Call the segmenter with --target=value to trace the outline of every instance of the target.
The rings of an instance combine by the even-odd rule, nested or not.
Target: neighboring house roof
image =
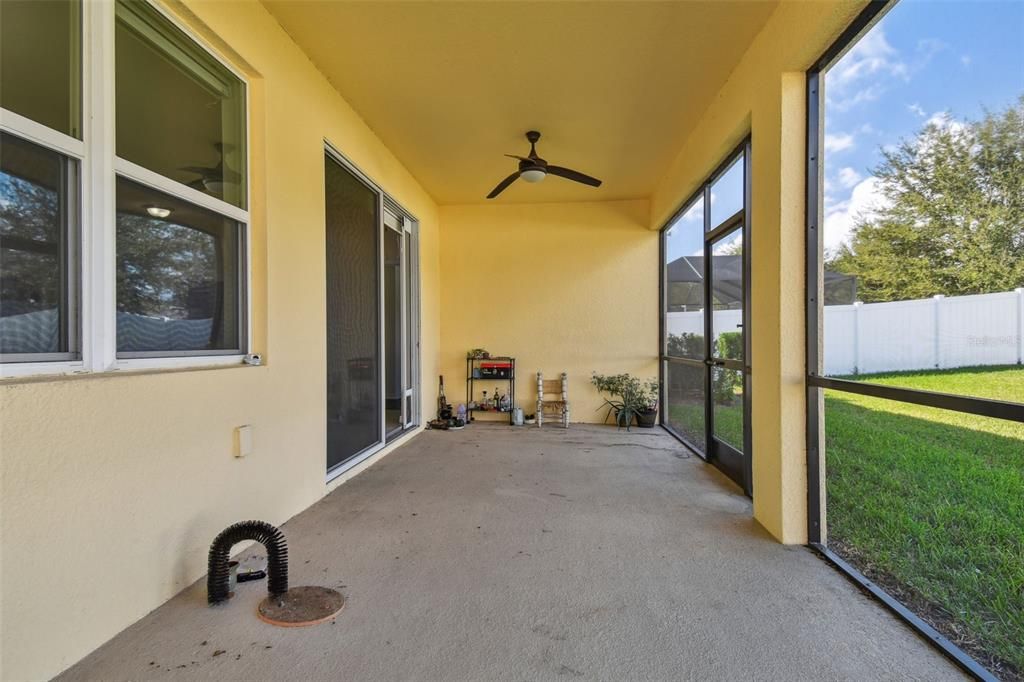
[[[668,303],[670,308],[703,306],[703,294],[702,287],[705,274],[704,256],[684,256],[668,263]],[[743,264],[741,255],[714,256],[714,271],[713,294],[717,307],[738,307],[742,301],[742,284]],[[826,304],[854,303],[856,297],[856,277],[826,270],[824,274],[825,298]]]

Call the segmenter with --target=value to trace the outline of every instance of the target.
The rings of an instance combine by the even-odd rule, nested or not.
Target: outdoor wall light
[[[166,218],[172,213],[171,209],[154,206],[150,206],[146,208],[147,213],[153,217],[158,218]]]
[[[520,173],[520,177],[524,180],[531,183],[539,182],[545,178],[546,172],[542,169],[534,168],[525,170]]]

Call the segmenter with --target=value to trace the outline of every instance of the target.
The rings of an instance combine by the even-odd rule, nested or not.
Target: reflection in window
[[[193,351],[236,350],[241,349],[240,252],[240,225],[233,220],[119,177],[117,184],[117,353],[158,352],[164,354]]]
[[[59,132],[81,139],[81,5],[79,0],[3,0],[0,4],[0,106]]]
[[[0,353],[7,355],[73,352],[70,295],[71,279],[67,273],[70,227],[75,211],[69,196],[76,165],[61,155],[2,132],[0,136]]]
[[[117,5],[116,47],[116,144],[118,156],[164,176],[239,207],[245,208],[246,190],[244,180],[246,168],[245,85],[240,79],[146,3],[120,1]]]

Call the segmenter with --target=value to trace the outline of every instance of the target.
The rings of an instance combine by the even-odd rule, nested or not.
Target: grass
[[[1024,424],[827,390],[825,411],[828,533],[830,545],[866,574],[880,582],[950,638],[989,665],[1015,677],[1024,667]],[[876,375],[859,379],[890,385],[1024,402],[1024,369],[1015,366]]]
[[[1024,671],[1024,424],[981,417],[836,391],[825,391],[825,411],[828,537],[830,546],[984,664],[1009,679],[1020,679]],[[857,377],[875,383],[1024,403],[1024,368],[1014,366],[883,374]],[[702,443],[704,414],[700,396],[669,405],[669,422]],[[716,433],[728,442],[742,443],[741,401],[715,408]]]

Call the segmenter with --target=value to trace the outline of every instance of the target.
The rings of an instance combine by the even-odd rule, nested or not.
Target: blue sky
[[[1013,103],[1024,91],[1024,1],[970,1],[902,0],[849,52],[825,74],[825,247],[830,250],[847,240],[856,216],[867,215],[881,202],[871,170],[881,162],[880,148],[895,144],[902,138],[910,138],[930,121],[955,126],[958,121],[980,119],[985,109],[998,111]]]
[[[855,217],[867,214],[881,202],[871,170],[881,161],[880,149],[912,136],[931,120],[946,125],[979,118],[985,109],[1002,110],[1024,92],[1024,0],[995,1],[991,0],[902,0],[825,75],[825,143],[825,246],[830,251],[848,239]],[[668,260],[701,252],[701,206],[679,218],[668,240]],[[737,205],[742,187],[727,177],[712,189],[714,214],[722,212],[718,206]]]

